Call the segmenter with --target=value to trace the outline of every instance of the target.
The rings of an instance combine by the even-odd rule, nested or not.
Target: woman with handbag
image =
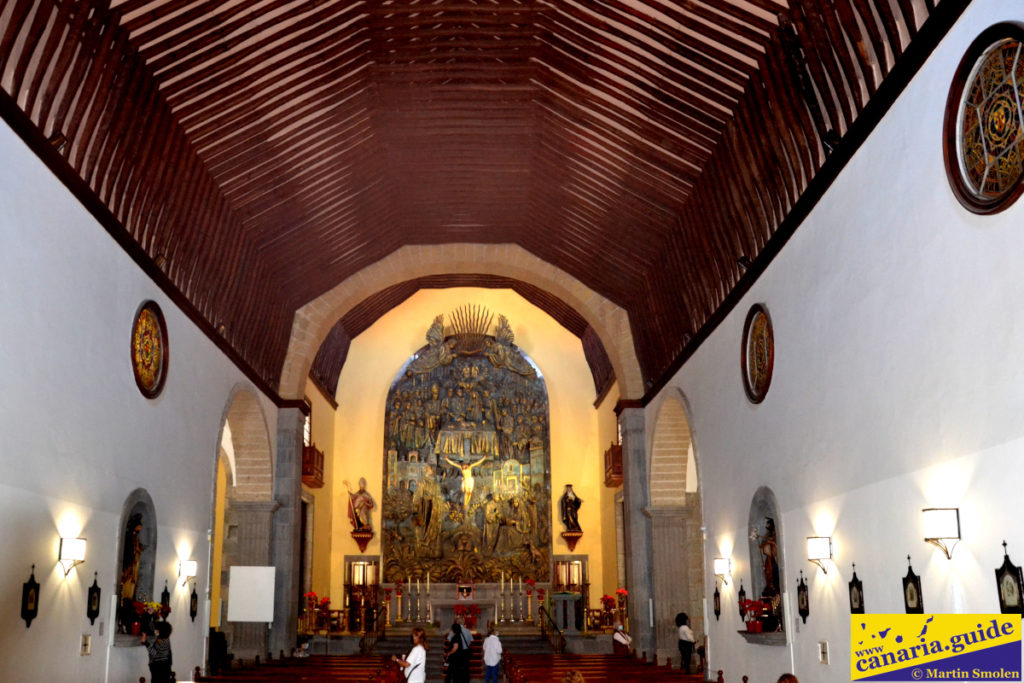
[[[405,658],[391,657],[404,671],[405,680],[411,683],[425,683],[426,677],[425,665],[426,659],[427,642],[424,629],[416,626],[412,631],[412,637],[413,647]]]

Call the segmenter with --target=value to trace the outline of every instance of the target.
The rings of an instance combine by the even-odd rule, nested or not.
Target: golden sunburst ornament
[[[154,398],[162,391],[166,377],[168,356],[165,320],[159,307],[154,301],[146,301],[140,307],[133,321],[131,339],[131,356],[134,375],[137,385],[144,396]]]

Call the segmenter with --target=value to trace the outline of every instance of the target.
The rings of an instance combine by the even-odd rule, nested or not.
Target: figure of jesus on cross
[[[486,455],[475,463],[462,463],[456,462],[445,456],[444,460],[451,465],[460,468],[462,475],[462,481],[461,488],[464,499],[463,505],[464,509],[468,511],[469,504],[475,485],[472,469],[478,466],[489,457]]]

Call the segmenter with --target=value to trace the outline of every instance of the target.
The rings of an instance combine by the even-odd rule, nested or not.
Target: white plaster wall
[[[111,648],[112,602],[116,586],[118,528],[123,500],[136,487],[146,488],[154,501],[158,522],[155,594],[159,595],[167,578],[172,589],[172,646],[179,679],[189,679],[192,668],[203,663],[207,623],[205,606],[214,473],[222,420],[230,390],[246,379],[157,288],[7,127],[0,124],[0,435],[0,547],[5,551],[0,567],[0,675],[6,681],[127,681],[149,676],[143,647]],[[156,400],[145,399],[135,386],[129,358],[130,327],[138,305],[150,297],[161,305],[168,325],[170,357],[167,385]],[[198,560],[201,614],[192,623],[186,606],[190,589],[174,588],[178,556]],[[55,563],[60,533],[88,538],[87,560],[65,579]],[[21,590],[33,564],[41,589],[39,616],[28,629],[19,617]],[[102,611],[94,626],[86,618],[86,592],[95,571],[102,590]],[[92,655],[79,656],[81,635],[92,635]],[[276,424],[276,410],[261,396],[269,425]]]
[[[672,381],[687,397],[703,493],[709,609],[714,588],[710,562],[715,556],[732,555],[737,577],[750,587],[746,521],[752,495],[760,485],[772,487],[781,505],[785,582],[793,604],[799,569],[809,576],[811,614],[805,626],[789,621],[789,647],[750,646],[735,632],[742,627],[736,605],[736,581],[724,589],[721,621],[709,616],[711,669],[724,668],[727,681],[773,682],[781,672],[793,670],[803,681],[849,681],[849,615],[847,585],[855,562],[870,612],[903,612],[900,578],[906,574],[908,552],[922,581],[926,610],[962,613],[998,611],[993,571],[1002,561],[1003,538],[1017,564],[1024,562],[1024,528],[1019,521],[1020,493],[1024,486],[1024,291],[1019,264],[1024,248],[1024,200],[998,216],[978,217],[961,208],[949,189],[942,158],[942,116],[953,72],[970,42],[986,27],[1003,19],[1024,20],[1024,5],[1017,0],[975,0],[833,186],[746,297]],[[753,405],[744,397],[738,360],[744,317],[754,302],[766,303],[774,324],[776,351],[772,388],[763,404]],[[921,508],[959,505],[964,536],[951,561],[922,540]],[[825,534],[836,537],[838,566],[824,575],[805,559],[805,536]],[[830,643],[832,664],[817,662],[817,641]],[[648,409],[648,430],[653,428],[656,412]]]

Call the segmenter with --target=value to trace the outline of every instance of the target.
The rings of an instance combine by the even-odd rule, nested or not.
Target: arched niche
[[[656,650],[658,658],[677,657],[678,628],[675,623],[677,613],[686,612],[691,627],[699,639],[705,628],[703,610],[704,554],[703,525],[691,431],[684,396],[672,388],[658,406],[649,448],[648,488],[650,504],[645,512],[651,519],[652,584],[656,602],[654,613]]]
[[[145,489],[140,488],[131,492],[123,503],[119,526],[117,558],[115,564],[117,568],[115,593],[118,597],[116,620],[117,634],[131,636],[132,623],[136,620],[135,602],[154,601],[155,562],[157,545],[157,518],[152,498]]]
[[[784,559],[781,550],[783,546],[780,510],[774,493],[769,487],[759,487],[753,496],[748,517],[748,527],[750,531],[748,536],[751,572],[748,599],[769,601],[779,622],[779,630],[783,629],[781,594],[785,585],[785,572]]]

